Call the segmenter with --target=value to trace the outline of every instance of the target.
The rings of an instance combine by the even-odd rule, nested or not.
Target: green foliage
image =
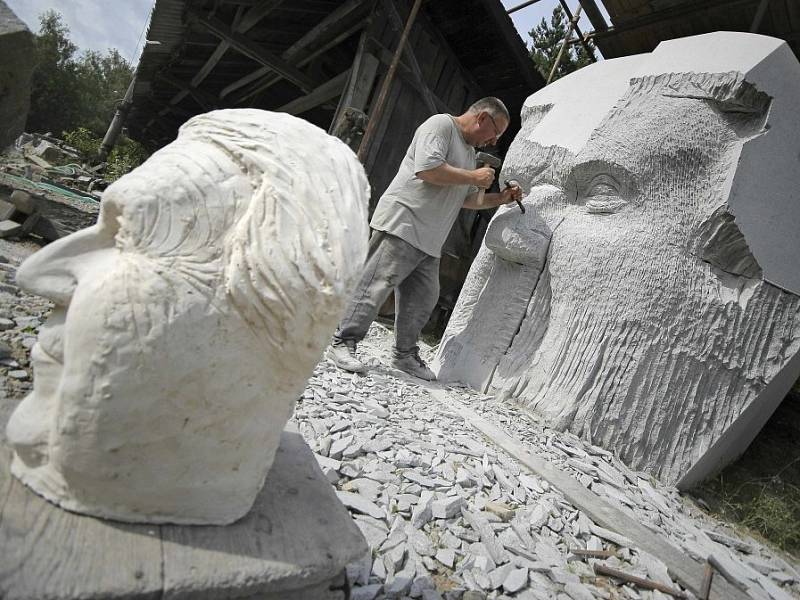
[[[113,181],[137,167],[147,158],[148,154],[142,145],[126,136],[120,136],[115,146],[112,150],[107,160],[108,165],[105,171],[105,178],[110,181]]]
[[[793,391],[784,401],[744,455],[735,463],[726,468],[720,475],[705,482],[691,492],[709,505],[711,512],[727,521],[765,539],[781,549],[796,554],[800,554],[800,447],[796,444],[800,431],[800,395]],[[800,389],[799,381],[794,389]]]
[[[133,73],[131,66],[114,48],[103,54],[89,50],[76,57],[77,47],[69,40],[69,30],[59,13],[50,10],[40,16],[40,30],[36,37],[37,65],[34,73],[30,109],[26,130],[30,132],[51,132],[58,136],[63,131],[72,131],[82,126],[99,136],[103,135],[110,122],[118,103],[122,100]]]
[[[561,6],[557,5],[554,9],[549,25],[544,17],[539,24],[528,33],[532,39],[531,57],[541,75],[546,81],[555,62],[569,25],[569,21]],[[591,63],[592,59],[581,43],[567,46],[552,81]]]
[[[140,143],[121,135],[107,159],[107,165],[104,175],[107,180],[113,181],[140,165],[147,157],[147,153]],[[85,127],[80,127],[72,131],[64,132],[63,139],[71,146],[78,150],[86,162],[92,162],[97,160],[97,155],[102,142],[101,138]]]
[[[79,127],[72,131],[67,131],[63,132],[63,138],[65,142],[80,152],[85,161],[89,161],[96,157],[102,141],[102,139],[94,134],[88,129],[84,127]]]

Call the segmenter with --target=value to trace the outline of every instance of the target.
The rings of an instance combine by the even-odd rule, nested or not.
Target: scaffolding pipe
[[[558,68],[563,57],[564,53],[576,24],[577,24],[577,19],[579,19],[582,7],[580,5],[571,20],[568,28],[559,50],[559,52],[547,79],[547,85],[551,82]]]
[[[132,99],[136,78],[135,71],[123,99],[118,106],[98,151],[98,157],[101,162],[105,161],[116,143],[132,104]]]

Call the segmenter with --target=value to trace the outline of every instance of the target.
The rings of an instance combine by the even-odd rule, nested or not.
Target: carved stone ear
[[[730,274],[751,278],[762,278],[762,270],[752,253],[743,234],[737,225],[734,217],[728,210],[727,204],[723,204],[704,220],[695,231],[694,242],[696,255],[706,262]]]

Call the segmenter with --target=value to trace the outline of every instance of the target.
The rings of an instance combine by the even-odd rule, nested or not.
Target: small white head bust
[[[604,61],[583,68],[530,96],[523,107],[523,125],[506,156],[503,177],[518,179],[528,191],[524,216],[512,204],[495,215],[455,308],[437,356],[439,379],[461,380],[529,407],[556,427],[570,431],[617,453],[626,463],[684,488],[710,475],[742,453],[800,373],[800,189],[796,183],[800,164],[800,65],[785,41],[746,33],[719,32],[663,42],[651,53]]]
[[[247,514],[263,485],[285,425],[342,312],[366,254],[368,182],[360,163],[349,148],[317,127],[289,115],[256,110],[221,110],[194,117],[181,127],[178,138],[106,190],[97,224],[53,243],[30,257],[18,270],[17,281],[24,290],[49,298],[56,304],[33,349],[34,389],[12,414],[6,431],[14,452],[12,473],[36,492],[64,508],[81,513],[132,522],[191,524],[227,524]]]

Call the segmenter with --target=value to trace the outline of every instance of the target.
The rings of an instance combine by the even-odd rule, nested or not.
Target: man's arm
[[[479,205],[478,200],[478,193],[471,194],[464,200],[463,208],[476,210],[492,208],[522,199],[522,189],[515,185],[505,188],[501,193],[485,193],[483,200]]]
[[[472,170],[458,168],[452,166],[447,163],[443,163],[432,169],[417,172],[416,176],[427,183],[442,186],[466,184],[484,188],[489,187],[494,179],[494,170],[489,167],[484,167]]]

